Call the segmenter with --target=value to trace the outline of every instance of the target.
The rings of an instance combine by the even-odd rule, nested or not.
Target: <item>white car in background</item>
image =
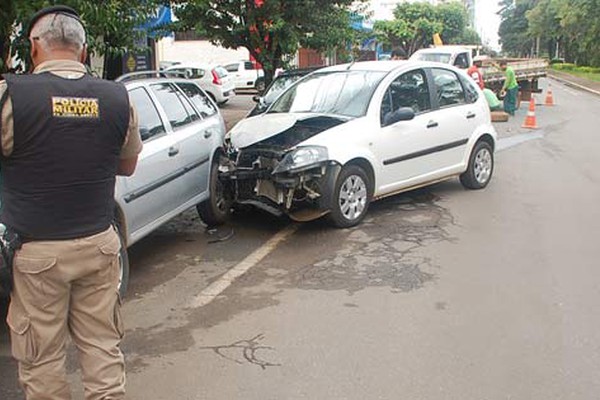
[[[327,214],[336,227],[350,227],[362,222],[371,201],[457,176],[467,189],[482,189],[490,182],[493,173],[496,132],[491,123],[490,112],[482,92],[464,72],[454,67],[437,63],[410,61],[378,61],[354,63],[324,68],[310,74],[285,90],[263,114],[240,121],[227,135],[231,162],[227,171],[221,169],[221,180],[236,202],[254,205],[270,211],[287,214],[293,219],[300,221],[315,219]]]
[[[219,105],[224,104],[235,96],[235,83],[231,76],[224,67],[217,65],[194,63],[180,63],[166,68],[164,71],[179,72],[188,79],[192,80],[196,83]]]

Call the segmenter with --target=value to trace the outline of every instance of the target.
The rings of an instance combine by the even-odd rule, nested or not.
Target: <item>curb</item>
[[[600,96],[600,92],[590,88],[576,83],[562,77],[559,77],[552,74],[548,74],[548,78],[549,76],[550,78],[569,85],[591,93]]]

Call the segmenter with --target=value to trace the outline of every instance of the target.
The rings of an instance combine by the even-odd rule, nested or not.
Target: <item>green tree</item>
[[[453,44],[465,44],[462,42],[467,26],[467,14],[463,4],[456,2],[450,2],[439,5],[435,8],[437,19],[442,25],[441,37],[444,43]]]
[[[350,25],[350,8],[354,0],[306,0],[300,1],[278,0],[191,0],[180,2],[174,9],[179,21],[176,30],[193,30],[205,36],[213,43],[228,48],[244,47],[263,66],[266,85],[272,80],[276,69],[284,66],[284,59],[296,53],[300,46],[308,47],[318,51],[325,51],[336,45],[345,45],[348,38],[353,37]]]
[[[567,53],[572,61],[582,65],[600,66],[600,0],[568,0],[561,8],[559,12],[561,20],[561,26],[568,41]]]
[[[548,55],[550,58],[559,56],[556,52],[560,41],[563,35],[563,30],[560,24],[561,23],[560,12],[568,0],[540,0],[533,9],[526,12],[526,16],[528,21],[528,32],[530,37],[536,38],[541,42],[541,46],[545,47]]]
[[[106,60],[128,50],[134,50],[136,40],[140,34],[137,28],[156,12],[157,6],[166,1],[150,0],[107,0],[103,1],[81,0],[63,0],[59,1],[43,0],[0,0],[0,72],[5,72],[7,67],[7,61],[16,54],[20,60],[27,60],[27,40],[23,27],[27,26],[30,18],[37,10],[56,3],[68,5],[77,10],[85,23],[88,39],[88,50],[99,55],[104,55]]]
[[[406,3],[398,4],[394,12],[394,19],[389,21],[376,21],[374,29],[376,35],[380,42],[394,49],[399,49],[408,57],[417,50],[432,44],[434,33],[440,33],[443,43],[464,43],[465,39],[476,44],[480,43],[479,36],[472,30],[466,28],[467,16],[464,6],[458,2],[446,3],[436,6],[424,2]]]
[[[532,10],[535,5],[537,0],[502,0],[500,3],[501,9],[499,13],[501,18],[500,26],[498,31],[503,52],[515,56],[530,56],[534,47],[534,38],[530,35],[528,20],[526,15],[528,11]]]
[[[442,22],[440,22],[434,6],[428,3],[418,3],[402,3],[398,5],[394,11],[394,20],[386,21],[377,21],[374,26],[375,33],[379,40],[385,44],[394,48],[399,48],[408,57],[417,50],[432,43],[432,38],[434,33],[440,33],[443,27]]]

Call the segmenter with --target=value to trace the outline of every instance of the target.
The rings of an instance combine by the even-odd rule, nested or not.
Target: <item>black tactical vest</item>
[[[123,85],[99,79],[86,75],[79,79],[65,79],[50,73],[29,75],[4,75],[13,106],[14,128],[14,145],[12,155],[1,158],[2,189],[2,207],[0,221],[28,240],[59,240],[85,237],[107,230],[114,217],[114,189],[120,151],[126,135],[130,117],[128,94]]]

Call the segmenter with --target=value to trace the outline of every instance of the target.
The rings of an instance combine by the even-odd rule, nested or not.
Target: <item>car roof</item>
[[[127,89],[132,89],[136,87],[143,86],[146,84],[161,83],[193,83],[193,81],[185,79],[177,78],[166,78],[160,77],[162,78],[144,78],[128,80],[122,82]]]
[[[389,72],[400,69],[435,67],[451,67],[448,65],[439,63],[414,60],[390,60],[386,61],[367,61],[344,64],[322,68],[316,72],[331,72],[351,70],[352,71],[362,71]]]
[[[302,75],[306,75],[317,70],[324,68],[323,66],[318,66],[314,67],[310,67],[285,70],[278,75],[276,76],[279,77]]]
[[[168,69],[188,68],[192,68],[209,69],[217,67],[222,67],[222,65],[220,64],[203,63],[191,62],[184,62],[174,65],[172,65],[164,69],[170,70]]]
[[[465,47],[461,46],[443,45],[445,46],[441,46],[432,48],[426,48],[418,50],[418,52],[422,53],[449,54],[459,52],[469,51],[469,49]]]

